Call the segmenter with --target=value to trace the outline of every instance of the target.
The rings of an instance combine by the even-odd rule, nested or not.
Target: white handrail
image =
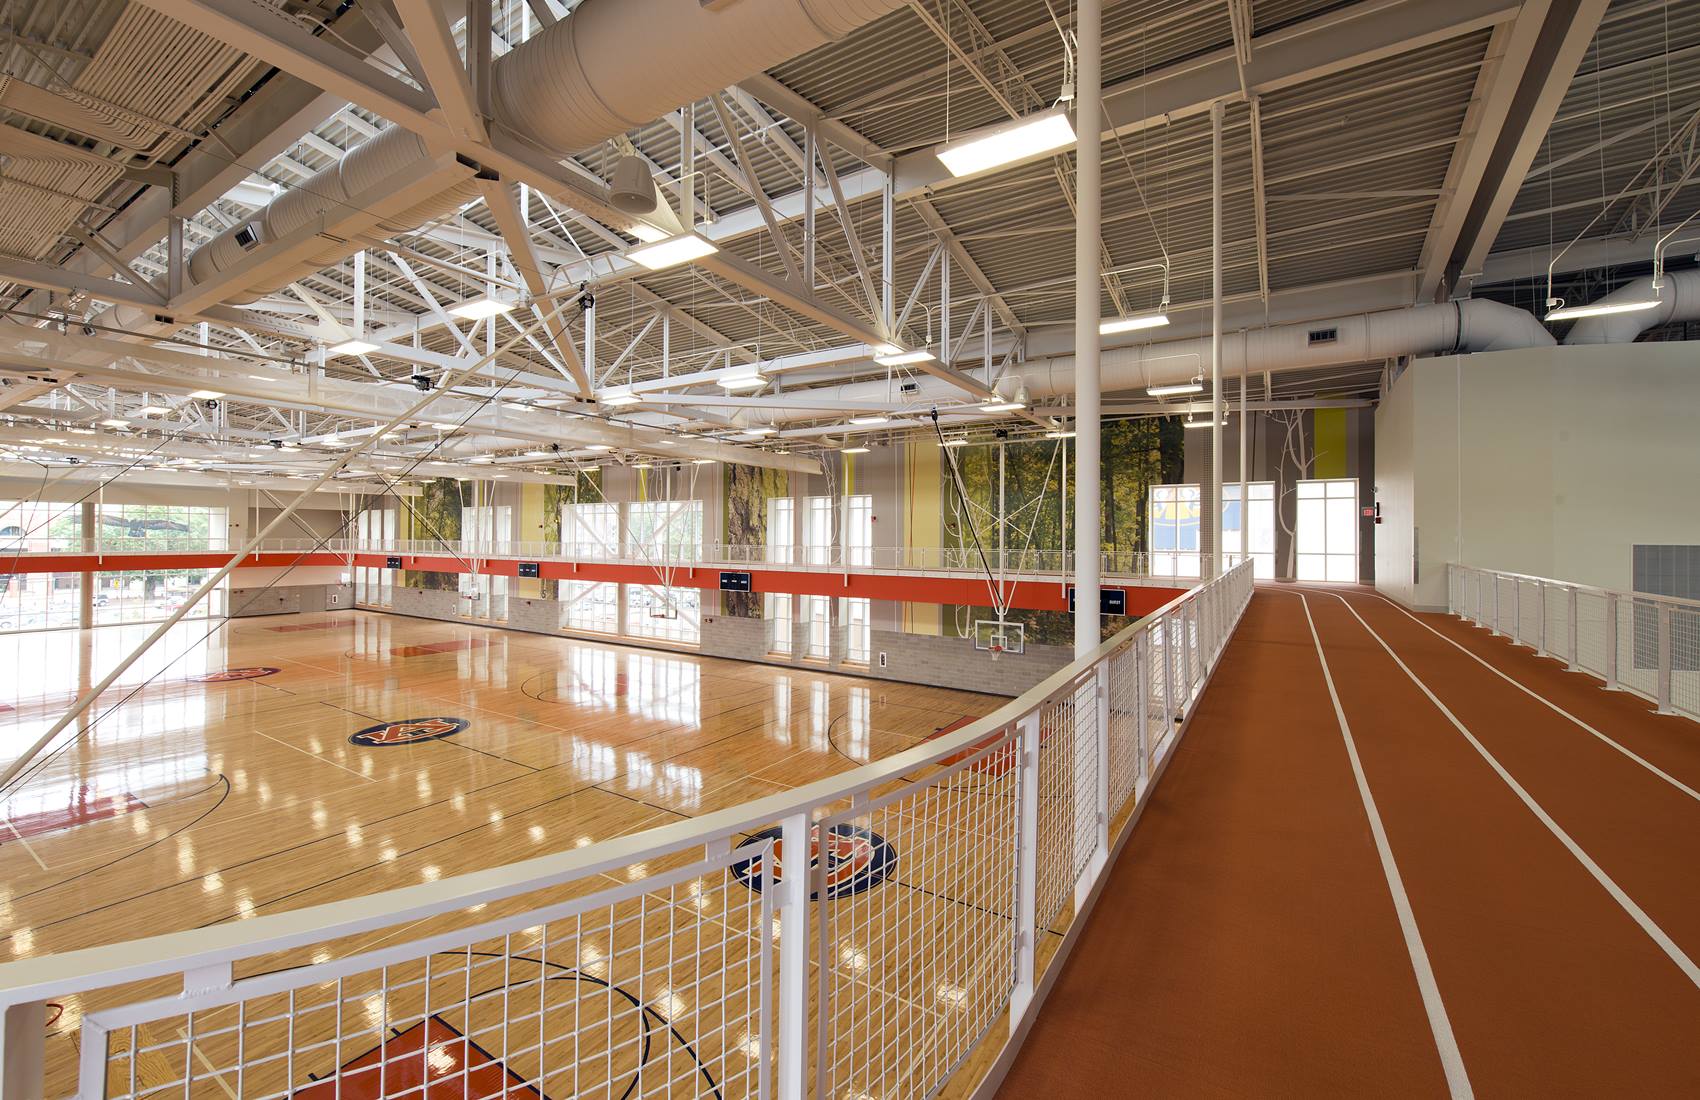
[[[1620,590],[1500,570],[1483,569],[1451,563],[1448,570],[1448,611],[1546,655],[1566,661],[1570,669],[1599,676],[1608,689],[1629,691],[1654,701],[1662,714],[1680,714],[1700,721],[1700,600]]]

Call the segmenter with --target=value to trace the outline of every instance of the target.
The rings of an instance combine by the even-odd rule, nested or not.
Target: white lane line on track
[[[1506,673],[1454,639],[1448,637],[1395,602],[1378,593],[1377,597],[1405,615],[1422,627],[1461,651],[1506,681],[1532,697],[1690,797],[1700,802],[1700,791],[1684,783],[1588,723]]]
[[[1355,741],[1336,689],[1306,598],[1301,594],[1301,600],[1362,803],[1366,813],[1447,1081],[1451,1096],[1458,1099],[1473,1097],[1473,1091],[1406,891],[1382,821],[1358,754]]]
[[[1475,749],[1526,806],[1678,967],[1696,987],[1700,987],[1700,968],[1664,931],[1581,847],[1522,786],[1438,697],[1404,662],[1382,636],[1369,625],[1343,596],[1330,592],[1381,646],[1398,666]]]

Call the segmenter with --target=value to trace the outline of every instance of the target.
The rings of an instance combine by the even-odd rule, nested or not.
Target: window
[[[373,507],[361,511],[355,518],[354,531],[357,549],[368,551],[392,549],[395,545],[396,511],[388,507]],[[354,570],[355,600],[357,605],[388,607],[392,605],[392,600],[395,570],[371,566],[356,566]]]
[[[767,500],[767,536],[766,558],[767,562],[787,564],[792,563],[795,546],[795,501],[788,497],[775,497]]]
[[[1155,576],[1196,578],[1200,576],[1199,525],[1201,510],[1199,485],[1152,485],[1150,492],[1149,525],[1150,573]]]
[[[562,512],[562,551],[564,556],[587,560],[605,560],[619,558],[621,545],[618,505],[609,503],[583,503],[564,505]]]
[[[227,509],[174,505],[107,504],[100,505],[97,514],[99,548],[106,551],[180,551],[221,549],[225,546]]]
[[[871,660],[871,600],[864,598],[842,598],[840,603],[845,629],[845,660],[866,665]]]
[[[633,584],[626,586],[626,632],[630,636],[693,644],[700,641],[700,593],[698,589]]]
[[[847,496],[844,501],[844,524],[843,539],[845,547],[847,565],[871,566],[873,562],[873,526],[872,497],[868,495]]]
[[[78,625],[81,576],[76,573],[19,573],[0,573],[0,631],[10,631],[74,627]],[[82,549],[81,508],[74,504],[0,501],[0,553],[9,559],[20,554],[78,550]]]
[[[833,559],[834,497],[808,497],[806,503],[804,540],[807,563],[813,565],[831,564]]]
[[[643,560],[700,561],[703,537],[703,503],[697,500],[635,502],[627,505],[628,556]]]
[[[805,648],[804,655],[810,658],[825,660],[831,657],[830,630],[830,618],[831,598],[823,595],[803,595],[802,600],[803,625],[805,633]]]
[[[1297,483],[1295,547],[1297,580],[1353,582],[1358,581],[1358,524],[1357,507],[1358,487],[1356,479],[1305,480]]]
[[[793,643],[792,618],[792,596],[788,593],[769,593],[764,596],[764,614],[767,620],[769,640],[768,653],[791,656]]]
[[[500,553],[511,542],[512,518],[512,509],[510,505],[462,507],[461,538],[463,548],[468,552]]]
[[[215,569],[106,572],[93,574],[95,624],[147,622],[163,620],[176,611]],[[202,619],[224,615],[226,587],[222,584],[191,610],[186,617]]]
[[[620,586],[613,583],[562,581],[560,585],[560,599],[561,627],[612,634],[618,632]]]
[[[1254,575],[1256,579],[1274,579],[1275,539],[1274,483],[1270,482],[1253,482],[1246,485],[1250,502],[1248,511],[1250,540],[1249,551],[1253,561]],[[1234,482],[1223,485],[1223,546],[1225,562],[1230,566],[1238,564],[1242,555],[1242,514],[1239,501],[1240,483]]]

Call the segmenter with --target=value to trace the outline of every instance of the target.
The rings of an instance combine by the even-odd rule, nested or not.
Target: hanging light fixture
[[[986,171],[1072,146],[1077,138],[1065,108],[1059,107],[975,131],[937,147],[934,154],[953,176],[960,177]]]

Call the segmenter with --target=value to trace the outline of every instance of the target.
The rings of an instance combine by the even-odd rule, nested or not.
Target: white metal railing
[[[1679,714],[1700,721],[1700,601],[1640,593],[1623,592],[1535,576],[1450,564],[1448,578],[1448,610],[1513,641],[1567,662],[1570,668],[1600,676],[1608,689],[1624,689],[1654,701],[1660,713]]]
[[[1109,863],[1109,823],[1147,792],[1252,594],[1249,564],[1192,589],[996,712],[964,729],[830,779],[700,817],[586,847],[397,890],[143,940],[0,964],[4,1098],[226,1096],[234,1098],[384,1096],[464,1082],[463,1094],[780,1096],[931,1096],[1008,1008],[1013,1025],[1035,1006],[1037,940],[1073,899],[1077,913]],[[60,1013],[47,1040],[48,1003]],[[811,852],[806,872],[792,853]]]
[[[444,556],[471,559],[555,560],[665,566],[732,565],[772,569],[807,570],[983,572],[986,567],[1005,574],[1072,573],[1073,551],[1023,549],[988,550],[984,564],[973,547],[771,548],[759,545],[709,544],[702,546],[673,546],[657,551],[612,548],[602,543],[567,543],[540,541],[453,539],[318,539],[295,537],[263,540],[256,553],[379,553],[409,556]],[[170,553],[224,553],[240,548],[220,536],[189,539],[164,538],[122,547],[100,546],[85,550],[24,551],[17,556],[31,558],[73,553],[92,553],[113,559],[118,566],[126,555]],[[1100,568],[1104,576],[1141,577],[1148,575],[1148,556],[1137,551],[1104,551]]]

